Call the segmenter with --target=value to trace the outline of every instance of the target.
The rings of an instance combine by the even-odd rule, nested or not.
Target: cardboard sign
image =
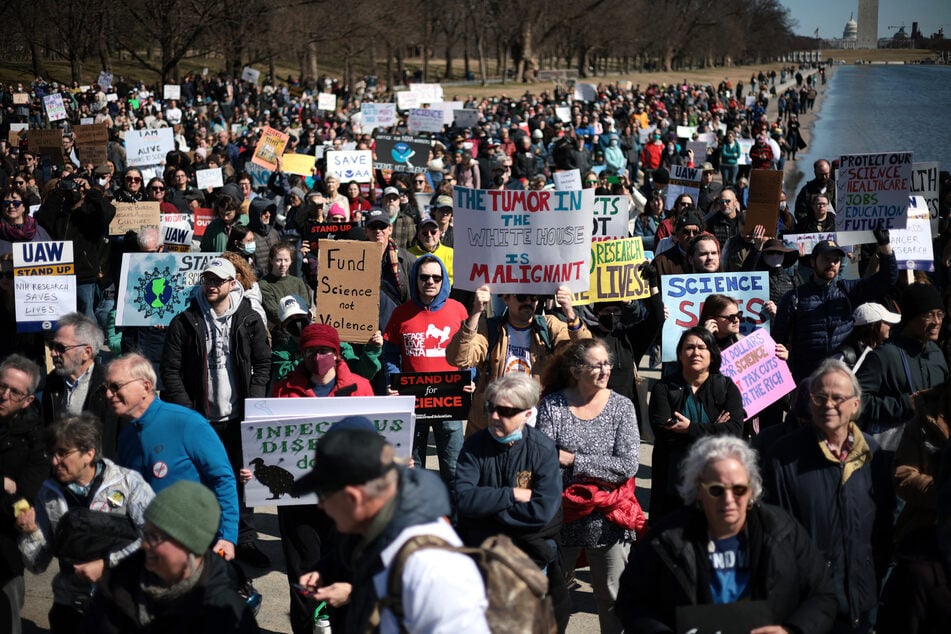
[[[167,326],[174,316],[186,309],[196,286],[200,284],[201,271],[210,260],[219,256],[214,253],[183,253],[164,252],[160,253],[128,253],[123,255],[116,301],[117,305],[116,326]]]
[[[29,93],[23,92],[13,93],[13,105],[28,105],[30,102],[30,98]]]
[[[702,170],[697,168],[692,168],[680,165],[671,165],[669,183],[667,190],[665,205],[667,209],[672,209],[676,200],[680,195],[685,193],[690,195],[695,202],[698,198],[699,194],[700,181],[702,176]]]
[[[197,188],[203,190],[211,188],[222,187],[223,185],[223,179],[222,168],[214,168],[210,169],[197,170],[195,173]]]
[[[796,384],[786,362],[777,358],[775,354],[776,343],[764,329],[760,328],[732,345],[721,351],[721,373],[734,381],[742,395],[745,414],[749,419],[796,388]]]
[[[336,174],[342,182],[355,181],[359,183],[369,183],[373,181],[373,162],[371,150],[347,150],[343,151],[326,151],[326,158],[327,172]]]
[[[51,276],[70,275],[74,274],[74,257],[72,241],[44,241],[40,242],[11,242],[13,261],[14,275],[18,277],[23,276]]]
[[[89,165],[98,166],[106,164],[108,160],[108,152],[106,147],[102,145],[82,145],[76,144],[76,154],[83,165]]]
[[[939,231],[938,223],[939,215],[939,187],[938,183],[940,167],[939,162],[921,162],[912,164],[911,195],[923,197],[929,209],[933,235],[938,235]]]
[[[771,170],[757,170],[750,171],[750,181],[745,225],[747,233],[751,233],[756,225],[763,225],[767,236],[775,236],[778,228],[779,206],[780,197],[782,192],[783,172]]]
[[[373,163],[373,168],[398,172],[413,173],[426,173],[430,152],[430,145],[428,140],[408,135],[394,135],[378,134],[376,138],[376,159]]]
[[[282,166],[282,170],[286,173],[299,175],[309,177],[313,175],[316,158],[312,155],[292,153],[288,153],[281,156]]]
[[[381,246],[376,242],[336,240],[321,242],[317,253],[318,265],[318,278],[316,292],[316,323],[332,325],[338,332],[342,341],[354,343],[365,343],[379,328],[379,307]]]
[[[159,165],[164,161],[168,152],[174,151],[174,133],[171,127],[156,129],[130,130],[126,132],[125,140],[127,160],[127,164],[131,167],[137,167]]]
[[[453,112],[453,120],[455,127],[464,128],[473,128],[478,125],[480,116],[481,116],[479,111],[475,109],[455,109]]]
[[[194,230],[194,221],[191,214],[161,214],[161,226],[160,230],[164,237],[164,242],[166,251],[187,252],[191,250],[191,246]]]
[[[174,100],[178,101],[181,97],[181,85],[163,85],[163,100]]]
[[[361,105],[362,123],[362,127],[365,132],[369,132],[376,128],[388,128],[396,124],[396,104],[390,103],[365,103]]]
[[[316,443],[339,420],[352,415],[365,415],[394,448],[397,457],[410,458],[415,424],[414,399],[410,396],[383,396],[381,397],[245,399],[246,416],[241,425],[241,442],[244,464],[255,476],[245,486],[245,500],[248,507],[316,504],[316,495],[309,494],[296,498],[290,496],[290,483],[313,470]]]
[[[196,208],[193,213],[194,229],[193,235],[195,239],[202,238],[207,227],[214,218],[214,210],[210,208]]]
[[[160,203],[156,201],[143,201],[134,203],[123,203],[115,202],[116,214],[109,227],[109,234],[115,236],[122,236],[128,231],[140,232],[145,227],[159,228],[161,223]]]
[[[277,166],[277,158],[283,155],[286,146],[289,140],[289,135],[270,127],[265,127],[256,146],[251,162],[270,171],[276,170]]]
[[[582,190],[581,176],[579,168],[554,172],[552,176],[556,191],[575,191]]]
[[[641,237],[592,242],[591,257],[590,289],[576,296],[576,306],[594,302],[618,301],[623,302],[649,297],[650,291],[646,281],[642,279],[639,273],[639,266],[646,260]]]
[[[476,190],[456,186],[453,191],[455,239],[454,250],[454,286],[464,290],[475,290],[484,284],[490,284],[493,293],[524,293],[543,294],[554,293],[558,286],[565,285],[575,293],[588,289],[591,258],[591,228],[593,221],[594,190],[555,191]]]
[[[894,152],[877,154],[841,155],[836,181],[836,231],[841,232],[865,232],[861,242],[875,242],[871,232],[881,221],[887,229],[904,228],[906,224],[908,200],[912,175],[912,152]],[[860,243],[850,240],[854,244]]]
[[[414,108],[409,111],[408,121],[407,125],[410,132],[425,132],[438,133],[442,132],[443,126],[443,116],[441,111],[437,109]]]
[[[51,122],[62,120],[67,118],[67,114],[61,93],[54,93],[43,97],[44,105],[48,120]]]
[[[467,420],[471,404],[471,394],[462,389],[470,384],[471,379],[469,371],[458,372],[422,373],[396,373],[390,375],[390,388],[402,395],[415,396],[416,424],[453,420]]]
[[[900,270],[921,270],[934,273],[935,268],[932,233],[931,228],[930,213],[926,200],[920,196],[912,196],[909,201],[907,225],[905,229],[890,230],[890,241]]]
[[[28,149],[32,152],[39,152],[41,147],[48,148],[60,148],[60,154],[62,154],[62,141],[63,135],[61,129],[56,128],[52,129],[28,129],[27,136]]]
[[[769,328],[769,322],[763,311],[763,307],[769,300],[769,272],[735,272],[731,273],[713,273],[661,276],[661,290],[665,307],[669,310],[669,316],[664,322],[662,333],[662,361],[676,361],[676,347],[683,331],[698,324],[699,317],[705,297],[715,293],[724,294],[739,301],[739,307],[743,312],[740,328],[741,333],[748,334],[758,327]]]
[[[250,67],[244,67],[241,76],[241,80],[255,84],[259,83],[260,75],[260,71],[257,70]]]
[[[317,109],[332,112],[336,110],[337,96],[331,93],[319,93],[317,101]]]
[[[76,145],[101,145],[105,146],[109,140],[109,132],[107,123],[102,123],[96,124],[89,124],[74,126],[72,130]]]

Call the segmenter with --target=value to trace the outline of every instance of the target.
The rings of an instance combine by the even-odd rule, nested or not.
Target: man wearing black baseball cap
[[[317,443],[313,470],[295,483],[297,491],[317,492],[320,507],[333,519],[338,530],[347,536],[342,548],[352,567],[351,590],[345,632],[365,631],[386,591],[389,568],[401,546],[415,535],[433,535],[455,546],[463,544],[446,519],[450,511],[448,493],[436,475],[423,469],[408,469],[396,463],[393,446],[377,433],[375,425],[364,416],[350,416],[336,423]],[[402,623],[390,609],[381,609],[378,632],[398,632],[401,626],[410,632],[450,631],[488,633],[485,612],[488,605],[481,575],[472,560],[466,555],[425,547],[408,558],[402,574]],[[338,601],[318,570],[302,575],[300,582],[318,600]]]

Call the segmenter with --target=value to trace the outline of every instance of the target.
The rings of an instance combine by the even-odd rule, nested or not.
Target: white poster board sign
[[[333,173],[339,176],[342,182],[353,181],[364,183],[372,182],[373,178],[372,150],[352,150],[348,151],[326,151],[326,162],[328,173]]]
[[[126,146],[127,164],[134,167],[157,165],[164,161],[167,153],[174,150],[174,140],[173,131],[171,127],[156,129],[130,130],[126,132],[125,140]]]

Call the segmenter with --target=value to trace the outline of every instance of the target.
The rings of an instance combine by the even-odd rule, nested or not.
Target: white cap
[[[857,326],[865,325],[882,321],[892,325],[897,324],[901,321],[901,315],[887,310],[884,306],[878,303],[864,303],[856,308],[853,313],[854,325]]]
[[[202,271],[202,275],[210,273],[223,280],[236,279],[236,270],[233,264],[227,260],[221,257],[212,259],[208,262]]]
[[[281,298],[279,305],[278,316],[280,323],[284,323],[289,318],[300,315],[304,316],[308,315],[307,311],[303,309],[300,299],[294,295],[289,295]]]

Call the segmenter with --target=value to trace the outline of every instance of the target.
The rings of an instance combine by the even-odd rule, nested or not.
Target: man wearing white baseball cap
[[[901,314],[889,311],[883,305],[873,302],[867,302],[857,307],[853,312],[854,328],[846,340],[839,348],[834,358],[838,358],[851,368],[853,373],[858,371],[868,354],[885,343],[889,338],[891,327],[901,322]]]

